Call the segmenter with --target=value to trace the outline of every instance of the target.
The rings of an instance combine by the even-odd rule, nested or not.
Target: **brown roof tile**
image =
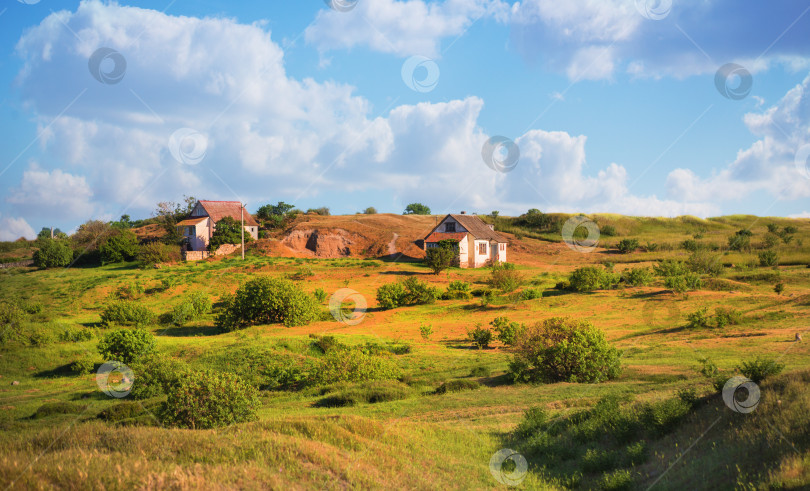
[[[453,240],[460,241],[466,237],[467,233],[463,232],[451,233],[447,233],[436,232],[432,233],[424,239],[424,242],[429,243],[433,243],[438,242],[441,240]]]
[[[216,201],[200,200],[199,202],[205,210],[209,217],[216,223],[226,216],[230,216],[238,222],[241,220],[241,216],[240,211],[242,208],[240,201]],[[246,209],[244,212],[244,224],[248,226],[260,226]]]
[[[481,240],[489,240],[501,243],[506,243],[507,241],[505,237],[497,232],[489,228],[489,225],[487,224],[476,215],[449,214],[438,223],[441,224],[449,216],[455,220],[476,239]],[[432,232],[431,235],[432,235],[437,232]]]

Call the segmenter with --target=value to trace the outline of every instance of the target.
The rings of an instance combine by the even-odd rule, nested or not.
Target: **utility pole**
[[[246,205],[240,202],[241,208],[241,243],[242,241],[241,248],[241,252],[242,260],[246,259],[245,258],[245,254],[244,233],[244,210]]]

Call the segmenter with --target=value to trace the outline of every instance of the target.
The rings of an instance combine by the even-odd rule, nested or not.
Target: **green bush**
[[[690,272],[684,262],[671,259],[667,259],[654,266],[654,271],[656,275],[666,277],[681,276]]]
[[[785,364],[781,364],[774,360],[766,358],[757,357],[757,358],[751,361],[743,361],[737,368],[742,375],[750,379],[754,382],[758,384],[768,377],[779,374],[785,368]]]
[[[529,327],[523,335],[519,337],[515,346],[515,356],[509,367],[510,376],[516,382],[558,381],[579,382],[600,382],[616,378],[620,372],[620,352],[608,344],[603,332],[588,322],[565,318],[555,317]]]
[[[497,317],[489,324],[493,326],[497,339],[504,344],[510,346],[514,345],[519,337],[522,336],[526,329],[524,325],[517,322],[510,322],[507,317]]]
[[[438,395],[449,393],[480,389],[481,386],[478,382],[473,380],[458,379],[456,380],[451,380],[443,383],[433,392]]]
[[[449,240],[440,240],[437,247],[428,248],[425,253],[425,264],[433,270],[434,274],[438,274],[442,271],[458,264],[459,258],[459,247],[457,241]]]
[[[464,300],[472,298],[471,290],[471,283],[457,280],[456,280],[450,282],[446,291],[442,293],[441,297],[443,300],[458,299]]]
[[[180,304],[175,307],[171,312],[171,320],[174,325],[181,326],[191,321],[198,320],[211,311],[212,307],[212,302],[208,296],[201,292],[192,292],[184,297]]]
[[[256,419],[256,413],[261,404],[258,395],[258,391],[235,375],[228,373],[205,370],[201,371],[191,371],[179,378],[169,387],[164,418],[168,425],[196,429],[214,428]]]
[[[759,263],[761,267],[772,267],[778,265],[778,253],[774,250],[768,250],[758,253]]]
[[[688,322],[687,327],[691,329],[698,329],[705,328],[709,327],[710,321],[710,317],[708,314],[708,308],[705,307],[687,315],[687,320]]]
[[[72,373],[79,375],[83,375],[91,373],[95,368],[95,363],[90,355],[86,355],[79,358],[72,363],[71,362],[70,369]]]
[[[515,431],[517,435],[524,438],[529,437],[541,431],[549,420],[548,414],[543,407],[533,407],[526,410],[522,421],[518,425]]]
[[[636,239],[622,239],[617,245],[619,252],[625,254],[633,252],[639,247],[639,241]]]
[[[628,469],[617,469],[611,472],[603,474],[603,475],[599,482],[600,489],[607,491],[624,491],[633,489],[635,481],[632,471]]]
[[[376,298],[381,308],[388,309],[404,306],[428,304],[434,303],[439,294],[437,289],[420,280],[416,276],[411,276],[404,280],[380,286],[377,290]]]
[[[728,238],[729,249],[736,251],[742,251],[750,249],[750,239],[753,234],[750,230],[743,229],[737,231],[734,235]]]
[[[653,403],[645,404],[642,409],[641,420],[647,429],[659,436],[666,434],[674,430],[677,426],[689,413],[691,409],[691,405],[679,398],[672,398]]]
[[[221,246],[225,244],[241,244],[243,236],[241,223],[231,217],[227,216],[216,222],[216,227],[209,241],[208,250],[214,252]],[[252,242],[252,236],[246,232],[244,234],[244,243]]]
[[[623,271],[622,276],[626,284],[632,286],[644,286],[653,282],[653,274],[649,268],[633,268]]]
[[[30,419],[39,419],[56,414],[81,414],[86,408],[86,406],[79,404],[68,402],[53,402],[40,405]]]
[[[419,327],[421,337],[425,340],[429,340],[429,339],[433,332],[432,329],[433,328],[429,325],[420,325],[420,329]]]
[[[181,361],[160,355],[150,354],[134,361],[130,365],[134,375],[134,381],[131,388],[130,396],[138,401],[167,394],[171,386],[175,384],[190,371],[187,365]]]
[[[484,349],[488,348],[493,336],[492,331],[479,325],[474,329],[468,330],[467,334],[469,340],[473,341],[474,345],[478,347],[478,349]]]
[[[357,382],[369,380],[397,379],[400,374],[399,369],[387,359],[381,356],[369,355],[358,349],[336,349],[328,352],[314,372],[312,382],[318,385],[326,385],[341,382]]]
[[[331,392],[327,393],[327,396],[315,404],[320,407],[339,407],[352,406],[363,403],[370,404],[399,400],[404,399],[410,396],[412,392],[409,386],[397,381],[384,380],[382,381],[374,381],[351,384],[338,384],[332,388]]]
[[[131,261],[135,259],[139,252],[139,242],[137,236],[130,230],[120,230],[107,236],[98,248],[101,258],[103,264],[115,263],[125,261]]]
[[[701,274],[707,274],[713,276],[719,276],[723,271],[723,266],[720,255],[713,254],[704,250],[699,250],[692,253],[686,263],[691,272]]]
[[[148,331],[141,329],[121,329],[109,332],[100,339],[97,346],[99,353],[103,356],[105,360],[113,360],[128,364],[145,355],[149,354],[154,351],[156,342],[153,335]]]
[[[520,294],[520,300],[530,300],[542,298],[543,294],[543,290],[539,288],[525,288]]]
[[[699,275],[692,273],[688,273],[680,276],[670,276],[665,278],[664,286],[676,293],[683,293],[687,291],[691,291],[700,289],[702,285],[702,282]]]
[[[251,280],[239,287],[236,294],[225,299],[223,311],[216,317],[215,323],[221,331],[229,331],[259,324],[281,323],[287,327],[305,325],[319,317],[320,313],[316,301],[289,280],[259,277]]]
[[[618,233],[616,229],[613,225],[609,225],[600,226],[600,234],[604,236],[611,237],[618,235]]]
[[[489,283],[490,287],[501,291],[507,293],[514,291],[523,284],[524,280],[523,276],[517,271],[514,264],[503,262],[496,262],[491,267]]]
[[[70,265],[73,258],[73,252],[68,241],[60,239],[45,239],[37,242],[39,249],[34,252],[33,257],[34,265],[40,268],[47,268],[64,267]]]
[[[156,318],[155,314],[146,307],[137,304],[133,302],[120,300],[121,301],[115,301],[105,306],[101,314],[101,322],[108,326],[119,325],[127,325],[144,326],[154,323]]]
[[[658,250],[659,248],[659,244],[652,242],[646,242],[643,248],[646,252],[654,252]]]
[[[141,262],[144,267],[151,267],[155,265],[169,261],[169,254],[166,248],[171,246],[156,241],[154,242],[150,242],[141,246],[137,256],[137,259]]]
[[[472,368],[470,372],[470,377],[488,377],[491,375],[491,371],[488,366],[478,365]]]
[[[312,339],[311,346],[321,353],[325,354],[334,349],[344,349],[348,347],[338,340],[337,337],[330,335],[322,335],[309,334]]]
[[[728,325],[735,325],[739,324],[742,320],[742,315],[739,311],[730,308],[716,307],[715,310],[715,318],[716,324],[718,328],[722,328]]]
[[[579,267],[570,274],[568,282],[571,288],[580,292],[584,292],[602,289],[609,289],[615,286],[618,282],[620,277],[616,274],[599,267],[593,266]]]
[[[313,293],[314,298],[315,298],[318,302],[323,303],[327,300],[328,296],[327,292],[322,288],[317,288]]]
[[[101,411],[96,417],[109,423],[128,424],[150,424],[154,423],[156,418],[153,413],[149,412],[141,403],[130,401],[123,401],[108,407]]]

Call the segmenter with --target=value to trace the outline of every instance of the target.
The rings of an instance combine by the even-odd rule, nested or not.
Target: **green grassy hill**
[[[13,489],[70,488],[125,489],[136,488],[343,488],[492,489],[506,487],[490,473],[490,458],[501,449],[510,448],[524,456],[528,470],[518,486],[527,489],[698,489],[702,488],[795,489],[810,487],[810,400],[809,391],[810,223],[805,220],[735,216],[703,220],[692,217],[669,219],[594,215],[595,223],[616,229],[589,254],[571,250],[551,226],[539,229],[499,216],[495,225],[510,236],[509,254],[524,282],[513,292],[494,291],[488,302],[478,295],[489,288],[490,270],[451,269],[434,276],[423,264],[373,259],[318,259],[263,256],[259,246],[242,261],[236,257],[143,269],[134,263],[63,269],[10,268],[0,271],[0,486]],[[256,420],[215,429],[193,430],[169,426],[159,415],[166,395],[139,400],[111,398],[98,389],[95,373],[77,373],[72,364],[83,359],[97,369],[105,361],[96,349],[100,338],[116,329],[100,322],[105,307],[118,300],[133,303],[163,317],[145,326],[157,339],[157,352],[194,370],[232,373],[259,389],[261,403]],[[604,332],[609,342],[622,350],[622,373],[617,379],[598,384],[565,383],[512,384],[506,374],[514,351],[495,340],[488,349],[475,349],[466,333],[477,326],[488,327],[497,316],[528,325],[558,316],[587,320]],[[259,276],[290,278],[306,293],[326,292],[318,307],[326,312],[329,296],[343,287],[356,290],[369,304],[361,323],[347,325],[326,314],[306,326],[258,325],[222,334],[213,324],[223,300],[245,282]],[[668,258],[693,264],[698,254],[721,266],[700,276],[700,288],[675,294],[664,276],[654,275],[650,284],[632,287],[624,280],[611,288],[577,293],[562,285],[576,268],[589,264],[621,276],[629,269],[651,267]],[[360,348],[397,369],[396,380],[315,384],[281,381],[278,369],[320,366],[333,342]],[[713,380],[739,374],[739,365],[758,358],[777,360],[785,370],[760,382],[760,404],[747,415],[730,410],[713,386]],[[376,304],[377,287],[414,276],[443,291],[454,281],[469,282],[477,297],[383,310]],[[165,321],[190,293],[201,293],[214,302],[214,312],[180,326]],[[750,245],[738,251],[728,250],[728,239],[739,229],[751,229]],[[614,248],[622,239],[638,239],[640,248],[623,255]],[[468,390],[435,393],[443,383],[462,379]],[[777,253],[776,266],[761,266],[760,254],[771,249]],[[694,325],[694,314],[706,308],[707,325]],[[790,226],[798,228],[787,241],[778,234]],[[524,299],[527,290],[542,290],[542,298]],[[733,320],[718,327],[718,312]],[[429,327],[432,334],[423,338],[420,329]]]

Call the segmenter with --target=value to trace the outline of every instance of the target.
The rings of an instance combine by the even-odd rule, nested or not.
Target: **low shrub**
[[[492,331],[479,325],[474,328],[476,329],[468,330],[467,333],[468,339],[471,340],[478,349],[484,349],[488,348],[493,336]]]
[[[676,293],[683,293],[687,291],[692,291],[700,289],[702,285],[702,282],[699,275],[692,273],[688,273],[680,276],[670,276],[665,278],[665,286]]]
[[[47,268],[64,267],[69,266],[73,258],[73,251],[68,241],[63,239],[45,239],[37,241],[39,249],[34,252],[33,256],[34,266],[41,268]]]
[[[385,357],[367,354],[359,349],[335,349],[328,352],[314,371],[311,382],[317,385],[326,385],[341,382],[357,382],[371,380],[378,380],[395,379],[399,377],[400,373],[399,369]]]
[[[159,355],[150,354],[136,360],[130,364],[134,377],[130,393],[131,397],[137,400],[147,399],[167,394],[171,386],[176,383],[190,371],[189,367],[182,361]]]
[[[71,363],[70,368],[71,372],[78,375],[85,375],[93,372],[95,368],[95,362],[91,356],[86,355],[82,356]]]
[[[425,340],[429,340],[429,339],[433,332],[432,327],[429,325],[420,325],[419,329],[421,337]]]
[[[212,302],[208,296],[201,292],[192,292],[184,297],[180,304],[172,310],[170,315],[172,323],[177,326],[181,326],[191,321],[198,320],[211,311],[212,307]]]
[[[381,308],[388,309],[404,306],[430,304],[434,303],[439,294],[438,289],[430,285],[414,276],[411,276],[404,280],[382,286],[377,289],[376,298]]]
[[[222,331],[230,331],[244,328],[251,325],[277,323],[281,323],[287,327],[307,324],[320,316],[320,312],[316,301],[292,282],[288,280],[263,277],[259,277],[249,281],[241,286],[233,296],[226,297],[223,310],[216,318],[215,324]]]
[[[520,292],[520,300],[530,300],[542,298],[543,294],[543,290],[539,288],[526,288]]]
[[[164,263],[169,261],[171,257],[168,248],[174,248],[177,246],[172,246],[155,241],[156,242],[150,242],[141,246],[139,252],[138,250],[137,258],[143,267],[152,267],[158,264]]]
[[[645,425],[647,429],[659,436],[666,434],[674,430],[689,413],[692,405],[679,398],[673,398],[651,403],[645,404],[642,409],[641,420]]]
[[[111,303],[105,306],[101,314],[101,322],[108,326],[121,325],[126,325],[143,326],[151,324],[155,322],[156,317],[154,313],[146,307],[142,306],[130,301],[120,300]]]
[[[728,325],[738,325],[742,320],[742,315],[739,311],[730,308],[716,307],[715,310],[715,320],[717,328],[722,328]]]
[[[312,338],[311,346],[321,353],[325,354],[334,349],[344,349],[348,347],[338,340],[337,337],[330,335],[320,335],[310,334],[310,338]]]
[[[669,259],[659,262],[658,265],[654,266],[654,273],[658,276],[666,277],[681,276],[690,272],[684,262],[671,259]]]
[[[658,250],[659,248],[659,244],[652,242],[646,242],[643,248],[645,252],[654,252]]]
[[[81,414],[86,408],[86,406],[80,404],[68,402],[53,402],[40,405],[29,419],[39,419],[58,414]]]
[[[717,276],[721,274],[724,268],[721,260],[721,256],[704,250],[698,250],[691,254],[686,264],[690,271],[694,273],[711,275],[712,276]]]
[[[778,253],[774,250],[770,249],[770,250],[763,251],[758,254],[759,264],[762,267],[772,267],[778,265]]]
[[[156,422],[157,418],[154,414],[148,411],[141,403],[130,401],[123,401],[106,408],[97,414],[97,418],[105,421],[109,423],[113,423],[134,425],[143,424],[150,424]]]
[[[387,402],[404,399],[410,396],[412,392],[409,386],[398,381],[385,380],[350,384],[338,384],[332,388],[325,398],[317,402],[315,406],[324,407],[338,407],[353,406],[359,404],[371,404],[383,402]]]
[[[636,239],[623,239],[617,243],[617,247],[620,253],[627,254],[635,251],[639,246],[639,241]]]
[[[99,246],[98,250],[103,264],[134,260],[138,255],[140,247],[138,238],[135,233],[130,230],[124,229],[108,235]]]
[[[204,370],[187,372],[169,387],[163,420],[169,425],[194,429],[214,428],[256,419],[256,413],[261,404],[258,395],[258,390],[231,373]]]
[[[523,277],[516,269],[514,264],[503,262],[495,262],[491,267],[489,282],[490,287],[501,291],[507,293],[514,291],[522,285],[524,281]]]
[[[627,284],[631,286],[644,286],[653,282],[653,274],[649,268],[633,268],[624,271],[621,276]]]
[[[317,288],[313,293],[314,298],[318,301],[318,302],[323,303],[327,300],[328,295],[324,289],[322,288]]]
[[[457,280],[455,281],[451,281],[446,291],[442,293],[441,298],[444,300],[457,299],[466,300],[472,298],[471,290],[471,283]]]
[[[529,327],[518,339],[515,345],[516,354],[509,366],[509,373],[514,382],[560,381],[577,382],[600,382],[616,378],[620,372],[620,353],[616,348],[609,345],[603,332],[586,321],[580,321],[569,318],[555,317]]]
[[[452,380],[442,383],[433,393],[438,395],[455,392],[459,392],[478,389],[482,386],[477,381],[461,379],[455,379],[457,380]]]
[[[487,366],[479,365],[472,368],[469,375],[471,377],[489,377],[492,371]]]
[[[109,332],[100,339],[97,346],[99,353],[108,361],[117,361],[128,364],[145,355],[149,354],[154,351],[156,342],[153,335],[148,331],[141,329],[121,329]]]
[[[497,317],[489,323],[492,325],[495,332],[497,333],[496,338],[504,344],[510,346],[514,345],[519,337],[523,335],[526,329],[524,325],[517,322],[512,322],[506,317]]]
[[[710,323],[710,317],[708,314],[708,308],[705,307],[687,315],[687,327],[691,329],[698,329],[705,328],[709,327]]]
[[[754,382],[758,384],[768,377],[779,374],[785,368],[785,364],[781,364],[774,360],[766,358],[757,357],[756,359],[742,362],[737,368],[742,375],[750,379]]]
[[[616,274],[595,266],[586,266],[578,268],[571,273],[568,281],[572,289],[580,292],[584,292],[602,289],[609,289],[615,286],[618,282],[620,277]]]
[[[631,490],[635,485],[635,480],[632,471],[628,469],[617,469],[612,472],[603,474],[603,475],[599,482],[600,489],[607,491],[620,491]]]

